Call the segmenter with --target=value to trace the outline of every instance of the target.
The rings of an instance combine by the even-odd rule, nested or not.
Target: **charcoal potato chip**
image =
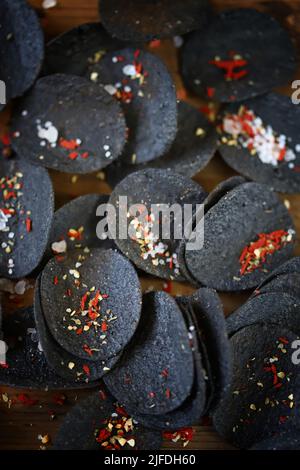
[[[97,226],[101,218],[96,215],[97,208],[101,205],[106,205],[110,196],[97,194],[87,194],[76,198],[59,208],[54,214],[52,226],[50,233],[49,240],[45,256],[48,260],[52,255],[60,255],[77,248],[81,249],[86,247],[93,248],[113,248],[114,244],[112,240],[108,239],[105,233],[96,233]]]
[[[178,105],[178,129],[176,137],[169,151],[164,155],[146,164],[138,164],[134,165],[127,163],[121,158],[107,167],[105,172],[108,183],[113,187],[129,174],[135,171],[141,170],[147,167],[171,170],[186,177],[192,177],[206,166],[215,153],[217,145],[217,134],[211,123],[195,108],[182,101]]]
[[[300,335],[300,300],[285,293],[281,292],[268,292],[249,299],[246,303],[228,317],[226,322],[227,326],[228,335],[231,336],[243,328],[256,323],[262,322],[266,323],[270,322],[284,326],[295,333]]]
[[[41,302],[47,325],[52,335],[61,346],[70,353],[82,359],[97,360],[107,360],[122,351],[135,332],[139,321],[141,308],[141,288],[136,272],[130,262],[119,253],[112,250],[92,249],[89,253],[71,252],[62,259],[52,258],[42,272],[41,281]]]
[[[169,73],[163,62],[156,56],[140,49],[126,48],[108,53],[88,71],[87,77],[94,82],[99,82],[107,91],[111,95],[119,101],[124,112],[128,129],[128,138],[121,158],[129,163],[144,163],[162,156],[170,147],[176,137],[177,127],[177,107],[175,86]]]
[[[32,86],[40,71],[44,56],[44,42],[43,33],[36,15],[33,9],[23,0],[2,0],[0,7],[0,79],[4,82],[6,93],[1,93],[0,106],[0,111],[9,99],[24,95],[22,94]]]
[[[133,421],[124,408],[116,403],[113,397],[109,396],[106,391],[100,390],[90,396],[76,405],[66,416],[55,438],[54,445],[55,450],[138,450],[145,450],[160,449],[162,442],[162,437],[160,432],[145,428],[138,423]],[[124,431],[120,436],[120,430]]]
[[[73,75],[55,74],[39,79],[29,94],[22,101],[14,114],[12,124],[14,131],[13,147],[19,155],[38,165],[65,172],[88,173],[105,167],[120,155],[124,147],[126,126],[123,114],[119,105],[101,86],[93,84],[85,78]]]
[[[49,366],[46,360],[39,341],[40,340],[34,320],[33,308],[29,308],[18,310],[12,314],[7,315],[4,321],[4,328],[3,340],[7,343],[8,349],[6,356],[6,361],[7,367],[0,367],[0,384],[13,387],[35,389],[70,389],[84,386],[62,378]]]
[[[83,76],[87,71],[91,67],[100,60],[106,52],[122,48],[125,43],[111,37],[106,31],[101,24],[97,22],[82,24],[68,31],[61,34],[50,41],[47,45],[45,51],[45,61],[43,69],[43,75],[49,75],[59,73]]]
[[[295,72],[295,52],[294,47],[288,34],[274,18],[254,9],[241,8],[224,11],[213,18],[207,27],[194,32],[188,37],[182,51],[182,74],[186,86],[195,93],[203,97],[209,97],[221,102],[239,101],[264,94],[275,87],[288,84]],[[272,44],[272,54],[270,54],[269,44]]]
[[[209,4],[207,0],[188,0],[184,3],[180,0],[102,0],[100,3],[100,15],[105,27],[112,36],[125,40],[144,42],[159,38],[166,38],[187,33],[201,27],[207,20]]]
[[[188,311],[181,306],[181,310],[186,322],[189,332],[189,336],[192,347],[194,363],[194,382],[190,394],[180,407],[166,414],[158,415],[136,414],[135,410],[131,410],[133,415],[141,424],[151,428],[164,430],[166,429],[177,430],[177,429],[199,423],[205,411],[208,391],[208,379],[204,364],[203,349],[200,348],[199,341],[193,321]]]
[[[139,171],[128,176],[116,186],[110,197],[109,203],[117,209],[117,228],[121,222],[123,227],[128,229],[129,237],[121,237],[120,231],[117,235],[115,242],[119,249],[139,268],[152,275],[167,279],[181,279],[177,257],[177,250],[182,236],[183,228],[184,205],[189,204],[191,208],[195,209],[196,204],[201,204],[205,198],[206,194],[200,185],[174,172],[160,169],[147,169]],[[125,215],[132,205],[139,205],[134,207],[135,211],[126,220],[120,221],[120,215],[126,210]],[[175,203],[178,210],[173,214],[169,210]],[[160,215],[162,220],[158,227],[162,229],[159,234],[155,228],[159,221]],[[123,195],[127,197],[127,208],[125,208],[122,199]]]
[[[199,250],[184,250],[185,262],[191,276],[203,285],[223,291],[235,291],[249,289],[258,285],[266,276],[271,271],[291,257],[294,249],[295,235],[293,222],[287,210],[276,195],[265,186],[255,183],[246,183],[238,186],[226,195],[205,214],[204,223],[204,247]],[[189,240],[194,240],[194,233]]]
[[[45,316],[41,304],[40,275],[35,286],[34,305],[34,311],[35,321],[40,343],[47,362],[52,369],[55,370],[56,374],[65,379],[73,385],[80,386],[90,386],[98,383],[100,378],[102,378],[104,374],[109,372],[112,367],[116,364],[120,357],[121,353],[106,360],[93,361],[86,359],[82,359],[70,353],[61,347],[51,334],[46,322]]]
[[[288,450],[300,450],[300,441],[299,430],[291,426],[275,434],[271,437],[257,443],[249,449],[252,450],[261,451],[272,450],[276,451],[281,450],[285,451]]]
[[[27,276],[37,267],[45,251],[53,217],[54,203],[52,184],[47,171],[15,157],[1,158],[0,167],[0,180],[1,186],[0,197],[0,276],[8,278],[19,278]]]
[[[191,392],[194,379],[193,353],[190,346],[187,327],[180,311],[174,299],[164,292],[144,294],[142,315],[139,326],[134,339],[124,352],[120,361],[105,379],[105,383],[110,391],[119,401],[121,397],[123,403],[129,410],[135,410],[135,414],[142,414],[159,415],[167,413],[181,406]]]
[[[294,341],[299,341],[297,336],[285,327],[271,324],[265,325],[257,324],[242,329],[231,338],[231,343],[234,357],[233,378],[231,388],[215,412],[213,418],[214,427],[220,435],[231,442],[238,448],[248,448],[255,444],[292,425],[299,429],[299,409],[298,405],[299,391],[299,365],[293,362]]]
[[[232,104],[227,107],[222,118],[222,138],[220,148],[220,153],[227,164],[235,170],[250,179],[269,186],[272,190],[288,193],[300,193],[300,175],[299,171],[300,165],[299,127],[300,113],[299,107],[294,105],[290,97],[272,93],[268,94],[239,104]],[[262,135],[262,128],[267,132]],[[234,131],[232,125],[237,126]]]
[[[203,288],[196,291],[194,294],[177,298],[176,299],[180,307],[188,306],[192,310],[195,323],[195,327],[200,340],[203,340],[205,344],[209,366],[212,375],[213,387],[213,396],[210,405],[210,409],[216,407],[220,400],[226,393],[230,386],[232,375],[232,354],[230,345],[227,334],[226,323],[222,306],[219,298],[216,292],[210,289]]]

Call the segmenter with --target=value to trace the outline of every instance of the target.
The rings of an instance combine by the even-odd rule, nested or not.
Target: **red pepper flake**
[[[167,388],[165,394],[168,400],[169,399],[171,398],[171,391],[168,387],[168,390]]]
[[[1,141],[4,147],[5,146],[10,146],[11,144],[11,138],[9,133],[7,133],[3,135],[2,134]]]
[[[281,343],[285,344],[289,344],[289,341],[284,337],[280,337],[278,338]]]
[[[210,99],[214,97],[216,91],[215,88],[211,87],[207,87],[207,95],[209,99],[210,97]]]
[[[79,155],[79,153],[75,151],[71,152],[70,151],[69,155],[68,155],[71,160],[73,160],[77,159],[77,158]]]
[[[69,140],[61,138],[60,138],[59,142],[59,146],[65,149],[70,150],[74,150],[78,148],[79,146],[79,145],[76,139]]]
[[[169,371],[166,367],[163,371],[162,369],[161,375],[162,377],[167,378],[169,375]]]
[[[102,322],[101,326],[101,330],[102,332],[106,332],[108,328],[108,326],[106,322]]]
[[[22,404],[28,406],[33,406],[37,404],[39,400],[30,398],[27,394],[23,393],[22,393],[17,396],[17,401]]]
[[[155,39],[156,40],[152,40],[149,44],[149,47],[152,48],[156,48],[160,47],[161,43],[161,40]]]
[[[241,264],[240,274],[243,275],[246,273],[249,273],[260,267],[266,261],[267,255],[270,255],[279,250],[288,243],[292,241],[292,237],[290,233],[283,230],[279,230],[269,233],[260,233],[258,236],[258,240],[252,242],[247,246],[243,250],[240,257],[240,266]]]
[[[280,424],[284,424],[288,419],[288,417],[286,416],[280,416],[279,419]]]
[[[211,64],[225,71],[225,80],[239,80],[244,77],[248,75],[249,72],[246,69],[237,71],[235,69],[244,67],[248,65],[248,61],[244,59],[240,58],[234,58],[236,59],[226,60],[213,60],[209,62]]]
[[[27,232],[31,232],[32,230],[32,220],[30,218],[26,218],[26,222],[25,220],[26,226],[26,230]]]
[[[152,391],[148,393],[149,398],[153,399],[154,397],[155,399],[156,394]]]
[[[193,428],[189,427],[185,427],[185,428],[178,429],[177,431],[166,431],[163,433],[163,437],[168,440],[177,443],[175,442],[181,441],[183,442],[183,446],[185,447],[192,441],[194,436],[194,432]]]
[[[93,352],[90,347],[86,344],[83,345],[83,350],[90,356],[94,355],[93,354]]]
[[[56,285],[60,282],[59,281],[58,276],[55,276],[53,280],[53,284]]]
[[[87,375],[89,376],[90,374],[90,369],[88,365],[84,364],[83,366],[83,370],[86,374]]]

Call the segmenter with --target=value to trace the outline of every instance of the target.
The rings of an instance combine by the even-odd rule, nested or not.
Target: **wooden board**
[[[0,387],[0,449],[39,449],[41,444],[37,436],[48,434],[53,439],[65,413],[80,399],[88,395],[89,391],[71,392],[65,392],[66,399],[62,405],[57,403],[61,394],[49,392],[31,392],[13,389],[6,387]],[[28,2],[38,10],[47,39],[82,23],[98,20],[97,0],[58,0],[56,7],[46,11],[41,8],[42,0],[32,0]],[[277,1],[271,0],[213,0],[212,3],[216,10],[237,7],[254,7],[274,15],[289,29],[300,52],[300,2],[296,0]],[[56,207],[60,206],[75,196],[92,192],[105,193],[111,192],[109,186],[95,175],[89,175],[79,176],[76,183],[72,183],[72,176],[51,172],[56,194]],[[217,154],[203,172],[194,177],[208,192],[212,189],[221,181],[235,174],[220,158]],[[161,48],[152,50],[159,54],[165,61],[175,80],[180,96],[186,95],[185,99],[192,104],[199,106],[203,103],[198,99],[188,94],[184,91],[179,73],[175,50],[170,39],[162,42]],[[230,445],[222,440],[207,422],[195,428],[195,437],[187,449],[232,449]],[[4,299],[5,310],[8,314],[15,309],[32,303],[32,288],[25,295],[16,297],[6,295]],[[297,227],[298,239],[296,254],[300,255],[300,245],[299,241],[300,227],[300,196],[282,195],[283,200],[289,200],[291,207],[291,213]],[[227,316],[247,299],[247,294],[220,294]],[[175,294],[188,293],[194,290],[186,284],[173,283],[171,293]],[[143,279],[143,285],[145,289],[152,286],[158,289],[162,288],[164,283],[154,279]],[[31,398],[37,401],[35,405],[28,406],[21,404],[18,397],[20,393],[25,393]],[[5,130],[9,116],[9,110],[5,110],[0,116],[0,133]],[[164,449],[181,449],[181,443],[173,444],[165,441]],[[282,92],[291,95],[291,87],[286,87]]]

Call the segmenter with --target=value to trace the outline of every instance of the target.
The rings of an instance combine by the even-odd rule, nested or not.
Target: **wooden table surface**
[[[63,404],[59,404],[61,393],[17,390],[6,387],[0,387],[0,449],[39,449],[41,444],[37,436],[49,434],[52,440],[65,414],[77,400],[88,395],[90,391],[70,391],[64,393]],[[47,39],[71,28],[79,24],[98,20],[97,0],[58,0],[56,8],[46,10],[42,10],[42,0],[32,0],[28,1],[38,10]],[[249,6],[274,15],[279,20],[289,29],[297,45],[298,54],[300,58],[300,2],[296,0],[277,1],[271,0],[211,0],[216,10],[220,10],[231,7]],[[76,196],[93,192],[104,193],[110,193],[110,188],[106,183],[99,180],[95,174],[79,176],[76,183],[72,183],[71,175],[67,175],[51,172],[56,194],[56,203],[57,207]],[[198,99],[185,92],[178,70],[178,65],[174,48],[170,40],[162,41],[160,48],[152,50],[163,58],[172,74],[176,83],[178,94],[192,104],[199,106],[203,103]],[[194,178],[208,191],[212,190],[219,182],[235,174],[217,154],[206,168]],[[187,449],[231,449],[232,447],[221,439],[206,420],[201,426],[195,427],[195,436]],[[32,288],[23,296],[4,295],[4,307],[7,314],[15,309],[32,303]],[[299,235],[300,231],[300,196],[282,195],[282,198],[290,202],[291,212],[297,227],[298,239],[296,254],[300,255]],[[247,299],[247,294],[221,294],[225,315],[229,314]],[[193,292],[191,286],[184,284],[173,283],[171,293],[176,294]],[[152,279],[143,279],[143,288],[154,287],[158,289],[163,287],[163,281]],[[16,399],[20,393],[25,393],[37,402],[30,406],[22,404]],[[1,131],[5,130],[9,117],[9,110],[5,110],[0,116]],[[169,442],[164,442],[164,449],[177,449],[182,448],[181,443],[174,444]],[[291,95],[291,87],[286,87],[282,92]],[[298,73],[295,78],[300,78],[300,67]]]

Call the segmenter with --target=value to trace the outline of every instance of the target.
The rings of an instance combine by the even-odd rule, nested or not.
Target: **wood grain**
[[[78,400],[88,395],[88,391],[66,392],[66,402],[62,405],[56,405],[55,400],[56,393],[48,392],[24,392],[38,401],[36,405],[28,407],[17,402],[18,394],[24,391],[13,389],[6,387],[0,387],[0,449],[39,449],[40,445],[38,434],[48,434],[53,438],[65,414]],[[42,0],[30,0],[31,5],[36,8],[45,32],[46,40],[79,24],[98,20],[98,0],[58,0],[57,7],[46,11],[42,9]],[[300,52],[300,6],[298,0],[275,1],[271,0],[212,0],[212,5],[217,11],[227,8],[242,7],[255,7],[261,10],[272,14],[280,20],[290,31]],[[60,206],[75,196],[92,192],[109,193],[111,188],[95,174],[79,176],[76,183],[72,183],[70,175],[65,175],[55,172],[51,172],[56,194],[56,207]],[[217,154],[207,167],[199,174],[195,178],[209,191],[215,187],[219,182],[235,174],[220,158]],[[231,446],[219,437],[209,424],[195,427],[195,438],[187,449],[231,449]],[[176,53],[170,40],[162,41],[161,47],[153,51],[163,58],[174,78],[178,90],[181,94],[183,89],[182,81],[179,74]],[[6,313],[32,303],[32,288],[23,296],[18,298],[7,294],[4,298],[4,305]],[[227,316],[247,299],[248,294],[220,294]],[[291,206],[291,213],[296,223],[298,236],[300,232],[300,196],[282,195],[282,199],[289,199]],[[184,284],[172,283],[172,295],[193,292],[191,286]],[[163,281],[148,278],[143,280],[143,289],[153,287],[160,290],[163,286]],[[0,132],[6,128],[9,117],[10,110],[6,109],[0,116]],[[187,93],[186,100],[192,104],[199,106],[203,103],[197,98]],[[181,443],[175,444],[164,442],[164,449],[181,448]],[[280,91],[289,95],[291,88],[288,86]],[[298,239],[296,254],[300,255],[300,244]],[[7,396],[12,404],[8,407]],[[51,413],[55,415],[55,419],[50,418]],[[300,69],[296,76],[300,77]]]

